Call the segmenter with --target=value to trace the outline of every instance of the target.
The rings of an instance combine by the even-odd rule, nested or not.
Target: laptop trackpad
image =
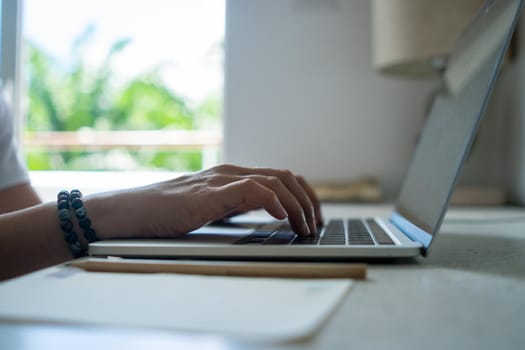
[[[254,228],[240,227],[232,227],[214,226],[210,225],[202,227],[183,236],[175,238],[176,241],[184,242],[199,243],[199,242],[206,243],[233,243],[241,238],[254,232]]]

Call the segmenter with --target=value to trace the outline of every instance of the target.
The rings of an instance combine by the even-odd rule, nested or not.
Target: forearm
[[[15,186],[14,186],[0,190],[0,214],[11,212],[22,209],[30,207],[41,203],[41,201],[33,187],[29,184],[20,184]]]
[[[72,259],[72,255],[61,231],[57,217],[56,203],[47,203],[11,213],[0,215],[0,279],[9,278]]]
[[[16,276],[49,266],[61,263],[72,259],[73,257],[68,244],[65,240],[58,216],[57,205],[54,201],[0,215],[0,280]],[[137,223],[137,215],[128,209],[135,207],[142,208],[136,204],[142,196],[138,196],[129,191],[123,190],[86,196],[84,203],[87,214],[92,222],[92,228],[96,231],[98,239],[106,239],[120,237],[130,237],[137,236],[139,232],[144,232]],[[77,236],[83,248],[87,250],[88,244],[76,219],[72,219]]]
[[[222,165],[201,172],[150,185],[124,190],[89,195],[83,198],[83,203],[75,203],[77,211],[83,205],[86,212],[82,209],[71,218],[83,250],[88,248],[83,233],[87,232],[88,237],[92,236],[90,228],[95,230],[98,239],[107,239],[129,237],[173,237],[185,234],[206,224],[237,212],[244,212],[262,208],[277,219],[288,219],[295,232],[305,235],[316,233],[316,224],[321,222],[320,207],[313,191],[304,180],[288,171],[264,168],[246,168],[227,165]],[[69,244],[65,241],[58,216],[57,203],[51,202],[0,215],[0,279],[12,277],[48,266],[61,263],[73,258]],[[64,211],[64,197],[59,202],[63,224],[70,225]],[[84,230],[78,228],[81,221]],[[84,220],[86,214],[91,221]],[[77,254],[82,253],[73,246]],[[68,234],[68,240],[75,242]]]
[[[73,258],[71,251],[62,231],[58,217],[57,206],[55,202],[51,202],[1,215],[0,216],[0,280],[30,272],[35,270],[67,261]],[[88,196],[84,202],[88,215],[93,223],[92,228],[96,230],[99,239],[106,239],[114,237],[113,232],[119,232],[121,237],[132,236],[129,232],[132,228],[128,220],[119,219],[119,211],[114,209],[119,207],[113,197],[117,192]],[[83,231],[78,224],[78,220],[73,219],[74,229],[82,246],[87,250],[87,241],[83,235]]]

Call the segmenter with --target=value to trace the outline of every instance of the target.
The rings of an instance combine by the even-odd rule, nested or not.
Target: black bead
[[[71,231],[64,233],[64,237],[66,241],[67,242],[71,244],[77,241],[78,239],[78,238],[75,232]]]
[[[60,209],[58,210],[58,214],[59,220],[66,220],[70,219],[71,215],[69,209],[67,209],[63,208],[65,209]]]
[[[57,199],[60,199],[64,197],[67,198],[65,199],[69,198],[69,192],[65,190],[61,190],[57,195]]]
[[[81,207],[75,210],[75,214],[78,219],[80,219],[86,216],[86,211],[84,207]]]
[[[93,242],[97,240],[96,233],[93,229],[89,228],[90,229],[86,229],[84,233],[85,238],[90,242]]]
[[[70,248],[75,258],[76,258],[80,257],[84,255],[83,249],[79,241],[78,240],[75,242],[70,244]]]
[[[65,209],[70,209],[70,205],[68,200],[59,200],[57,204],[57,206],[58,210]]]
[[[79,190],[75,189],[71,191],[70,196],[72,198],[82,198],[82,194]]]
[[[81,199],[79,198],[75,198],[71,200],[71,205],[74,209],[78,209],[83,206],[83,203]]]
[[[60,221],[60,226],[63,231],[68,232],[72,231],[73,229],[73,224],[71,220],[67,219]]]
[[[89,228],[91,224],[91,220],[89,218],[85,217],[79,220],[79,226],[84,229],[88,229]]]

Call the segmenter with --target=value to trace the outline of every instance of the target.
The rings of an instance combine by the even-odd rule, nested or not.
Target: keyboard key
[[[366,227],[361,220],[357,219],[351,219],[347,221],[348,229],[348,243],[351,245],[374,245],[375,243],[371,236]]]
[[[320,244],[323,245],[345,245],[346,243],[344,224],[343,220],[338,219],[334,219],[329,221],[323,232],[322,239],[321,237]]]
[[[348,233],[345,229],[344,221],[340,219],[334,219],[329,221],[322,231],[322,235],[299,236],[294,233],[289,223],[268,224],[263,226],[250,235],[239,240],[235,244],[253,244],[276,245],[285,245],[289,244],[298,245],[344,245],[348,244],[353,245],[371,245],[380,244],[391,245],[395,244],[376,222],[372,219],[366,219],[366,226],[362,220],[356,219],[347,220]]]
[[[292,245],[317,245],[317,244],[319,241],[319,236],[311,236],[313,237],[307,236],[298,236],[292,241]]]

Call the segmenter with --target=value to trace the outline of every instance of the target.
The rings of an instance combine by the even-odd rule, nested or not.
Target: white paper
[[[194,331],[215,333],[244,338],[273,341],[291,341],[307,337],[320,327],[352,285],[352,281],[347,279],[285,279],[203,276],[168,274],[125,274],[85,272],[70,268],[60,268],[56,267],[0,284],[0,319],[46,322],[75,323],[88,323]]]

